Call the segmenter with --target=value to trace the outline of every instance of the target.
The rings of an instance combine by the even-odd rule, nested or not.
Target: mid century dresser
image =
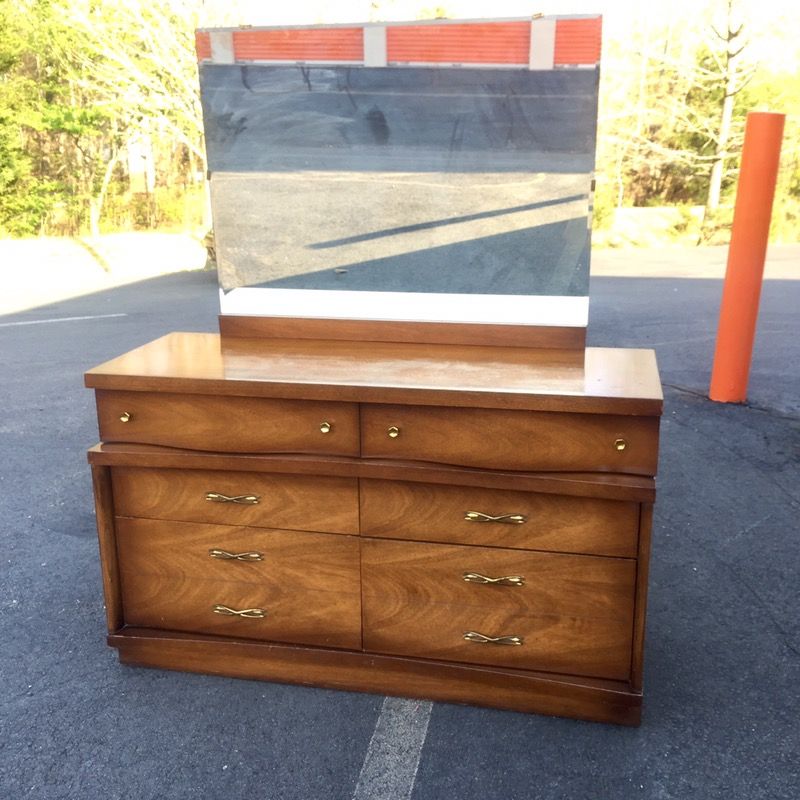
[[[648,564],[662,394],[652,351],[585,348],[601,19],[596,15],[549,17],[197,31],[197,47],[220,283],[220,335],[173,333],[87,372],[86,384],[96,391],[100,441],[91,451],[109,636],[123,663],[459,702],[628,724],[640,722]]]
[[[589,348],[585,350],[243,337],[175,332],[87,372],[86,385],[95,389],[101,443],[90,450],[110,643],[129,664],[460,702],[638,725],[642,694],[642,665],[651,523],[662,395],[652,351]]]

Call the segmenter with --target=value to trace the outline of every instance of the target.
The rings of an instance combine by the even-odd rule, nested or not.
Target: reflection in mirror
[[[585,325],[588,302],[591,185],[594,166],[598,75],[597,67],[552,69],[428,66],[382,67],[237,63],[201,63],[200,72],[223,313]]]

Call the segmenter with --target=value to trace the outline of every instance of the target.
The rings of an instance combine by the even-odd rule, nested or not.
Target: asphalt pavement
[[[666,389],[651,572],[642,727],[635,729],[445,704],[386,702],[379,696],[123,667],[105,644],[105,622],[86,448],[97,440],[92,392],[83,388],[84,370],[171,330],[215,331],[218,299],[214,273],[192,272],[157,278],[0,318],[0,521],[0,675],[0,799],[179,800],[410,798],[414,800],[557,800],[795,800],[800,794],[800,524],[800,280],[766,281],[747,406],[713,404],[706,397],[721,284],[717,279],[593,277],[589,340],[595,346],[655,347]]]

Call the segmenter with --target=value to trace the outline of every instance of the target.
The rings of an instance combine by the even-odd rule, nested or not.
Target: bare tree
[[[77,86],[107,108],[115,123],[115,134],[107,148],[103,174],[90,205],[90,222],[93,235],[97,234],[104,201],[115,168],[131,136],[156,130],[167,134],[172,141],[183,146],[190,156],[191,172],[206,174],[206,161],[193,34],[198,10],[197,0],[105,0],[101,4],[88,3],[83,0],[60,0],[60,6],[81,47],[80,53],[69,53],[69,63],[75,66],[72,79]]]
[[[706,205],[706,210],[712,212],[719,207],[723,179],[725,174],[726,160],[730,157],[729,146],[731,138],[735,99],[750,80],[755,70],[755,66],[745,67],[741,65],[742,55],[748,44],[744,34],[744,23],[737,19],[735,0],[727,0],[723,27],[721,31],[711,25],[711,29],[721,48],[711,50],[717,66],[717,72],[710,75],[724,85],[719,118],[714,139],[715,148],[711,165]]]

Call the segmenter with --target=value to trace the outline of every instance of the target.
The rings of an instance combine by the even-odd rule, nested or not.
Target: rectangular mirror
[[[596,133],[600,23],[598,16],[554,19],[424,23],[198,32],[198,48],[222,313],[235,315],[516,325],[585,327],[588,313],[591,202]]]

